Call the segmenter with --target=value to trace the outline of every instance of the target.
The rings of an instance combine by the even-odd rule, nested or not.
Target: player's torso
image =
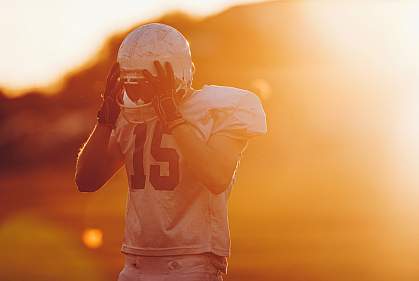
[[[129,185],[126,219],[125,241],[121,251],[141,255],[172,255],[211,252],[221,256],[229,256],[229,235],[227,215],[227,202],[231,189],[231,184],[225,192],[216,195],[211,193],[198,179],[192,171],[199,172],[199,167],[188,167],[173,135],[163,132],[159,121],[157,119],[141,124],[125,124],[120,126],[116,137],[124,156]],[[244,94],[232,89],[208,86],[186,100],[180,108],[183,116],[202,141],[206,142],[216,133],[230,128],[234,130],[242,128],[241,117],[233,114]]]
[[[126,136],[121,136],[120,145],[124,156],[129,185],[126,220],[127,228],[126,239],[130,241],[130,245],[137,245],[150,248],[170,248],[187,244],[194,245],[194,243],[199,244],[201,240],[208,240],[201,235],[208,235],[210,200],[211,195],[206,187],[198,181],[186,164],[173,136],[164,132],[158,119],[143,124],[131,125],[125,132]],[[186,229],[190,234],[184,235]]]

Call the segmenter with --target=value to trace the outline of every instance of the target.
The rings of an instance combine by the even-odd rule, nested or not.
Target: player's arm
[[[106,183],[109,179],[123,164],[123,158],[118,145],[115,140],[115,138],[111,138],[111,133],[115,126],[120,110],[120,106],[116,103],[115,96],[122,90],[122,86],[119,80],[119,66],[116,62],[112,68],[108,76],[106,87],[103,97],[103,102],[101,108],[98,113],[98,122],[87,141],[82,148],[78,157],[76,166],[75,181],[80,192],[94,192]]]
[[[195,175],[212,193],[217,194],[224,192],[231,182],[238,161],[242,152],[246,148],[247,141],[242,139],[236,139],[222,135],[215,135],[211,137],[208,142],[203,141],[197,134],[196,129],[187,123],[184,123],[173,128],[172,133],[181,152],[184,157],[189,168]]]
[[[104,185],[123,164],[123,158],[117,143],[112,139],[110,137],[112,131],[110,127],[101,124],[97,124],[87,141],[82,148],[77,159],[75,181],[80,192],[94,192]]]
[[[233,139],[227,136],[215,135],[206,142],[200,138],[194,128],[185,121],[180,113],[177,105],[176,98],[183,95],[182,90],[176,91],[175,79],[173,71],[170,63],[166,62],[164,68],[157,60],[154,62],[157,72],[157,77],[152,76],[150,72],[146,70],[143,71],[144,76],[154,88],[153,104],[156,112],[166,131],[171,132],[174,136],[179,147],[190,168],[195,174],[207,187],[213,193],[218,194],[224,191],[229,185],[233,176],[240,154],[246,145],[246,141]]]

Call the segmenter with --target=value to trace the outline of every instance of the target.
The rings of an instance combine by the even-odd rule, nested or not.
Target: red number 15
[[[151,146],[151,154],[156,161],[168,163],[168,175],[161,176],[161,170],[162,168],[160,164],[151,164],[150,167],[149,180],[152,186],[157,190],[171,191],[179,184],[179,156],[177,152],[174,148],[169,148],[161,147],[163,132],[162,128],[159,122],[157,122],[153,134]],[[147,124],[143,123],[136,126],[134,130],[135,138],[135,146],[133,156],[133,165],[134,175],[131,175],[131,189],[144,189],[145,187],[146,176],[144,170],[144,147],[146,139]]]

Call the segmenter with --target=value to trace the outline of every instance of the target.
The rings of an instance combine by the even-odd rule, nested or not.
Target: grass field
[[[349,192],[336,185],[340,190],[315,185],[315,179],[305,185],[290,181],[282,172],[275,177],[253,176],[251,166],[245,159],[242,165],[239,180],[233,191],[230,204],[230,218],[232,238],[232,253],[227,280],[323,280],[417,280],[419,276],[418,226],[400,223],[400,213],[392,212],[386,201],[372,192],[355,187]],[[123,219],[126,190],[125,172],[121,170],[102,190],[92,194],[79,194],[72,180],[73,171],[71,166],[45,167],[26,171],[23,177],[18,172],[2,176],[0,182],[2,211],[1,215],[0,240],[4,251],[0,258],[2,267],[0,280],[57,280],[115,280],[124,262],[119,250],[123,232]],[[96,249],[89,249],[82,244],[81,236],[85,228],[100,228],[104,235],[103,245]],[[250,158],[257,162],[257,155],[250,151]]]

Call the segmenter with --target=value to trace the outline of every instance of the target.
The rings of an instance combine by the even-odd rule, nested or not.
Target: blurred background
[[[129,31],[146,22],[163,22],[178,29],[189,39],[196,68],[194,87],[199,88],[206,84],[230,85],[255,91],[262,99],[268,118],[269,134],[251,141],[240,168],[238,181],[233,190],[229,205],[232,240],[232,253],[227,280],[349,281],[358,280],[396,281],[419,280],[419,2],[413,1],[182,1],[121,1],[115,3],[100,1],[1,1],[0,30],[2,39],[0,48],[0,281],[28,280],[75,280],[114,281],[123,265],[123,258],[119,251],[123,233],[123,219],[127,186],[125,171],[121,170],[104,188],[93,194],[78,194],[73,178],[77,151],[94,125],[107,72],[115,58],[120,42]]]

